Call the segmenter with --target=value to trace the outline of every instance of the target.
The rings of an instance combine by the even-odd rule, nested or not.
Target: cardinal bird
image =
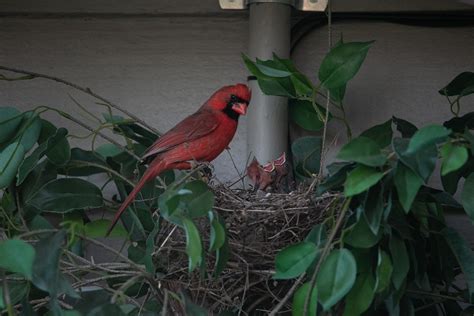
[[[209,162],[216,158],[228,146],[236,132],[239,116],[245,115],[252,93],[244,83],[231,86],[225,86],[217,91],[193,114],[186,118],[162,136],[153,144],[147,150],[142,158],[149,166],[142,177],[122,204],[117,212],[107,233],[109,234],[126,208],[131,204],[144,185],[155,178],[164,171],[172,169],[191,169],[195,162]]]

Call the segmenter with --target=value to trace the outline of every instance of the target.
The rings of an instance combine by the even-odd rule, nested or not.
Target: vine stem
[[[90,88],[86,88],[65,80],[58,77],[48,75],[29,71],[20,69],[13,68],[0,65],[0,70],[4,70],[7,71],[26,75],[32,77],[26,77],[21,80],[29,79],[40,78],[51,80],[71,87],[82,92],[91,96],[105,103],[119,111],[125,114],[153,132],[158,135],[162,134],[156,129],[145,122],[135,115],[114,103],[92,91]],[[2,80],[8,80],[7,78]]]
[[[344,202],[341,212],[339,214],[334,227],[328,239],[319,259],[311,278],[310,283],[308,294],[306,295],[303,312],[303,315],[308,315],[309,307],[309,303],[312,291],[316,284],[317,276],[322,265],[327,256],[338,231],[343,222],[351,200],[351,198],[347,198]]]
[[[273,309],[270,313],[269,316],[275,316],[278,312],[284,305],[294,293],[297,287],[301,282],[306,274],[304,272],[295,282],[284,297],[284,298],[280,300],[280,301]]]
[[[331,103],[330,96],[330,92],[328,89],[327,93],[326,98],[325,112],[324,119],[322,140],[321,147],[321,153],[319,171],[317,176],[313,180],[308,189],[307,194],[310,194],[318,183],[322,178],[324,168],[326,145],[327,129],[329,117],[329,107]],[[331,0],[329,0],[327,8],[328,24],[328,51],[330,51],[332,46],[332,19]],[[317,106],[314,103],[314,97],[313,99],[313,105],[317,110]]]

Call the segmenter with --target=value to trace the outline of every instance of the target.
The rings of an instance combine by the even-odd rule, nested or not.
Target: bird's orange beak
[[[241,115],[245,115],[247,111],[247,104],[245,103],[234,103],[232,106],[232,110],[240,114]]]

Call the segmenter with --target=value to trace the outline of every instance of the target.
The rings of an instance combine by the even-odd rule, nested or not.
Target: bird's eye
[[[236,95],[231,95],[230,101],[231,100],[233,102],[237,101],[238,99]]]

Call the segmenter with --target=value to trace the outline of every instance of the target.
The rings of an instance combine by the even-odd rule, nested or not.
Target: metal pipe
[[[268,96],[263,94],[258,85],[257,81],[253,80],[248,84],[252,90],[252,100],[248,110],[247,131],[247,149],[249,154],[256,157],[262,164],[276,158],[283,152],[287,152],[288,134],[288,112],[287,99],[282,97]],[[287,4],[274,2],[270,3],[249,3],[250,14],[249,29],[249,54],[250,58],[271,59],[273,52],[283,58],[288,58],[290,49],[291,13],[292,7]]]

